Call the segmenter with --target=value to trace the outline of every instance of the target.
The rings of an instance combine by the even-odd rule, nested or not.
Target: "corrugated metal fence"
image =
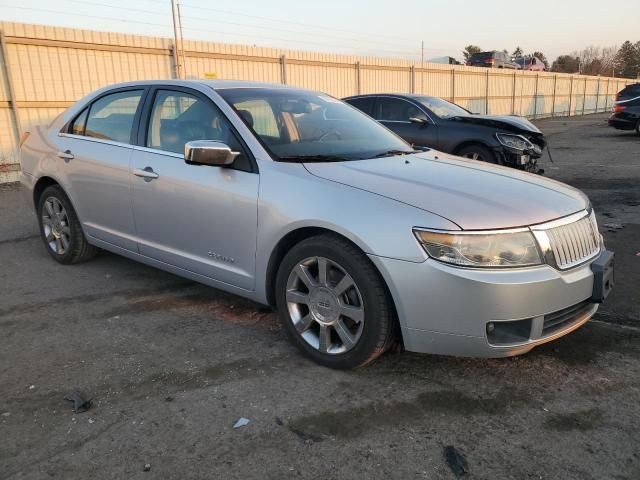
[[[338,97],[371,92],[414,92],[443,97],[479,113],[524,115],[530,117],[579,115],[610,110],[617,91],[632,80],[549,73],[521,72],[435,64],[420,65],[405,60],[339,55],[203,42],[185,41],[183,70],[188,78],[215,78],[238,79],[283,83],[323,91]],[[17,149],[20,134],[34,124],[46,123],[85,94],[105,85],[122,81],[176,77],[177,70],[172,54],[172,42],[168,39],[5,22],[0,24],[2,65],[0,73],[0,183],[18,179],[19,169]]]

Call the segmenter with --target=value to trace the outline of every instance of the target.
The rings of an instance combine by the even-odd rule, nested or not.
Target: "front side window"
[[[398,121],[409,122],[411,118],[419,118],[426,119],[425,115],[418,107],[407,101],[400,99],[380,97],[377,102],[377,106],[374,118],[381,121]]]
[[[327,95],[299,90],[280,88],[233,88],[216,90],[235,110],[256,136],[270,151],[274,159],[286,161],[335,161],[365,159],[388,152],[412,152],[411,146],[369,117],[341,101]],[[258,115],[256,110],[258,105],[265,110]],[[258,120],[266,122],[270,119],[268,123],[258,124]]]
[[[158,90],[154,102],[148,127],[146,142],[147,147],[178,154],[184,154],[185,143],[196,140],[209,140],[216,141],[226,144],[234,151],[242,152],[233,163],[233,168],[250,171],[250,164],[248,158],[225,116],[210,100],[204,99],[188,93],[169,90]]]
[[[102,97],[93,103],[90,107],[84,131],[84,135],[89,137],[126,143],[130,143],[135,115],[142,96],[142,90],[127,91],[110,94]]]

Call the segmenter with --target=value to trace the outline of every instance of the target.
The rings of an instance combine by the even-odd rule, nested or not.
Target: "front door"
[[[162,262],[247,290],[254,290],[259,177],[246,150],[228,121],[210,99],[195,91],[167,89],[156,89],[151,95],[151,103],[140,127],[146,130],[143,146],[135,147],[132,156],[133,206],[139,253]],[[184,163],[184,143],[193,140],[215,140],[225,142],[232,150],[242,152],[231,167],[215,167]]]
[[[378,97],[374,109],[374,118],[408,142],[417,146],[423,146],[438,149],[438,144],[437,127],[430,121],[425,113],[415,105],[403,99],[391,97]],[[422,119],[424,123],[417,123],[410,120],[412,118]]]

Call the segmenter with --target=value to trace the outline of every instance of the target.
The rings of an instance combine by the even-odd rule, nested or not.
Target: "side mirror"
[[[196,165],[221,166],[226,166],[231,165],[240,153],[232,151],[230,147],[222,142],[207,140],[196,140],[185,143],[184,152],[184,159],[186,163]]]
[[[428,125],[427,121],[425,118],[417,117],[410,117],[409,120],[412,124],[413,123],[426,126],[427,125]]]

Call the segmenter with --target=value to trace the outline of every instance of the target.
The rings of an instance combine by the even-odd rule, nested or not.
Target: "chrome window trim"
[[[184,160],[184,154],[181,154],[169,151],[148,147],[136,145],[132,145],[133,150],[138,151],[162,155],[170,157],[178,158]]]
[[[81,135],[73,134],[62,132],[58,132],[58,136],[61,137],[71,138],[83,140],[91,142],[104,144],[119,147],[128,148],[132,148],[135,146],[130,143],[126,143],[110,140],[98,139],[98,138]]]

